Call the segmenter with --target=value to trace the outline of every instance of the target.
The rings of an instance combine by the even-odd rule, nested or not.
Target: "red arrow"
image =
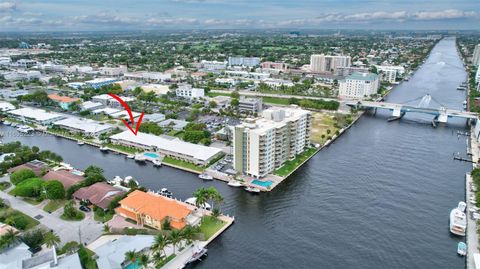
[[[134,117],[133,118],[132,112],[130,108],[127,103],[118,96],[112,93],[108,93],[108,95],[117,100],[125,109],[128,112],[131,124],[133,125],[131,126],[130,126],[126,120],[122,118],[123,123],[128,127],[130,131],[132,131],[136,136],[137,134],[142,121],[144,114],[144,112],[142,112],[140,116],[136,125],[136,127],[135,124]],[[134,125],[135,127],[135,129],[133,129],[133,127]]]

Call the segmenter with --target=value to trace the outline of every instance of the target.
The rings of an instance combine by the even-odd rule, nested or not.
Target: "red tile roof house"
[[[115,197],[120,196],[125,194],[125,192],[112,186],[102,182],[98,182],[88,187],[81,188],[74,193],[73,192],[73,197],[78,200],[87,202],[94,205],[100,207],[105,210],[108,209],[109,204]]]
[[[49,168],[47,164],[41,161],[37,160],[34,160],[11,168],[7,170],[8,173],[12,173],[19,170],[24,169],[28,169],[32,170],[35,174],[35,175],[40,176],[45,172],[48,171],[48,167]]]
[[[77,175],[67,170],[60,170],[56,171],[50,171],[46,174],[42,178],[47,181],[52,180],[56,180],[60,181],[63,185],[65,190],[66,190],[72,186],[84,180],[85,179],[83,176]]]

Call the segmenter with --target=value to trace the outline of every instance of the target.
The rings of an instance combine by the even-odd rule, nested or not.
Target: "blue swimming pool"
[[[252,184],[258,185],[264,187],[268,187],[274,182],[270,181],[264,181],[254,180],[253,179]]]
[[[127,265],[127,266],[122,269],[139,269],[140,267],[138,264],[138,262],[134,262]]]
[[[155,159],[159,157],[159,155],[155,153],[151,152],[145,152],[143,155],[147,157],[153,158]]]

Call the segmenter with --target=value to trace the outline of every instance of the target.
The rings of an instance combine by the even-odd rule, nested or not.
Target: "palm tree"
[[[197,189],[193,194],[193,195],[196,199],[195,204],[197,208],[204,209],[204,204],[207,202],[208,198],[208,193],[207,189],[206,189],[202,187],[202,188]]]
[[[183,239],[185,239],[187,243],[188,244],[192,243],[194,237],[196,233],[195,229],[192,226],[188,225],[182,229],[181,232]]]
[[[17,233],[16,231],[12,229],[8,229],[6,233],[1,237],[2,241],[4,241],[4,244],[8,247],[17,240]]]
[[[105,233],[109,233],[110,231],[110,227],[107,223],[103,225],[103,232]]]
[[[134,250],[130,250],[132,251],[127,251],[125,254],[125,260],[132,262],[132,263],[136,261],[137,257],[137,252]]]
[[[48,248],[50,248],[54,247],[60,243],[61,241],[59,236],[52,232],[49,232],[45,234],[44,238],[44,242]]]
[[[141,267],[147,267],[147,266],[149,262],[150,261],[148,256],[145,254],[141,254],[139,258],[138,259],[138,265]]]
[[[175,249],[178,243],[179,244],[183,238],[182,237],[181,233],[177,230],[173,230],[170,234],[169,236],[169,240],[173,247],[173,254],[175,254]]]
[[[154,243],[151,248],[152,249],[157,253],[161,254],[160,255],[160,256],[164,256],[165,254],[165,247],[169,244],[169,240],[168,237],[161,233],[160,233],[156,235],[154,239]]]
[[[212,215],[210,215],[216,219],[220,216],[220,210],[218,208],[214,208],[212,211]]]

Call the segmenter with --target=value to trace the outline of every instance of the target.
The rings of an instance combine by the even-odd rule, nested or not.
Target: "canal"
[[[464,175],[470,168],[469,164],[452,161],[452,153],[459,152],[465,154],[466,136],[457,137],[456,130],[466,130],[464,121],[454,121],[434,129],[430,123],[431,117],[412,114],[397,122],[387,122],[388,113],[379,112],[375,116],[367,114],[333,144],[319,153],[272,192],[259,195],[253,195],[220,182],[203,182],[195,175],[166,167],[154,168],[151,164],[140,165],[119,155],[101,153],[97,148],[50,136],[17,137],[7,134],[2,141],[18,141],[62,154],[66,162],[83,169],[92,164],[104,167],[107,177],[134,175],[146,188],[157,189],[167,186],[178,198],[186,199],[200,186],[215,186],[226,199],[222,210],[236,217],[236,223],[209,246],[209,257],[194,267],[199,268],[464,268],[464,259],[457,256],[456,245],[461,238],[451,237],[448,227],[449,211],[464,199]],[[461,109],[466,94],[455,89],[467,76],[456,51],[454,39],[445,39],[437,44],[426,61],[410,80],[398,86],[388,97],[388,101],[401,103],[430,93],[435,100],[452,108]],[[13,128],[2,126],[4,132]]]

